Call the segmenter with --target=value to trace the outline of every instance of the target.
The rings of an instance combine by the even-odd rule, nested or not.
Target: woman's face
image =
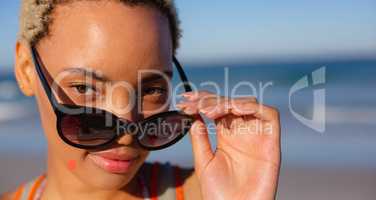
[[[75,104],[99,107],[111,112],[124,119],[135,121],[166,109],[158,110],[166,103],[168,95],[167,81],[159,78],[144,70],[155,70],[171,76],[172,51],[172,43],[167,18],[156,9],[144,6],[136,6],[132,7],[115,1],[80,1],[57,6],[52,15],[53,21],[49,29],[49,35],[38,43],[37,48],[44,65],[49,73]],[[59,173],[58,177],[74,177],[72,180],[103,189],[116,189],[124,186],[131,180],[149,153],[140,148],[135,140],[129,135],[125,135],[118,139],[113,145],[106,149],[88,151],[72,147],[66,144],[59,138],[56,128],[56,118],[38,79],[34,71],[35,94],[38,102],[41,117],[48,143],[48,169],[53,168],[54,173]],[[120,163],[107,162],[104,157],[115,159],[126,160]],[[129,106],[131,102],[137,102],[130,110]]]

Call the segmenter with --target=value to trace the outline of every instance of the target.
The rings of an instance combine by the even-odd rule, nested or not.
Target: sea
[[[323,199],[355,199],[345,195],[329,197],[332,193],[323,186],[334,173],[345,172],[331,178],[340,180],[332,184],[345,184],[340,182],[349,181],[359,185],[359,190],[353,191],[352,194],[366,195],[362,199],[372,199],[376,194],[372,189],[367,190],[364,185],[376,182],[376,60],[342,60],[340,61],[320,61],[265,63],[192,64],[185,64],[184,68],[189,79],[198,90],[207,90],[228,96],[255,96],[263,103],[277,108],[280,112],[281,120],[282,168],[282,182],[286,182],[282,188],[288,194],[281,194],[279,199],[310,199],[305,195],[309,194],[299,182],[323,189],[315,192],[323,192]],[[16,83],[13,71],[9,70],[0,70],[0,192],[42,172],[45,168],[44,162],[47,148],[34,97],[26,97],[20,92]],[[167,149],[150,153],[149,161],[169,162],[183,166],[192,166],[192,151],[189,137],[185,137],[182,141]],[[210,138],[215,148],[215,132],[211,132]],[[295,193],[285,185],[287,185],[303,191]],[[175,85],[179,84],[180,80],[175,75],[173,81]],[[357,176],[368,169],[369,173],[363,176]],[[358,178],[339,179],[347,175]],[[322,179],[316,180],[317,185],[311,185],[321,174]],[[366,177],[373,177],[366,183]],[[342,192],[340,187],[332,187]],[[10,174],[18,174],[11,178]],[[304,181],[298,178],[305,177]]]

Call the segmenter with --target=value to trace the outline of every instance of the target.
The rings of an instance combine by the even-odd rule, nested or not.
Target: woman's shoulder
[[[143,165],[140,171],[140,173],[145,179],[152,194],[150,195],[154,196],[163,197],[157,199],[201,199],[201,194],[198,180],[194,172],[194,169],[189,167],[183,167],[169,163],[170,162],[162,163],[157,162],[151,163],[148,162]],[[7,192],[0,195],[0,200],[23,199],[22,196],[36,195],[38,188],[41,188],[45,175],[43,174],[33,179],[28,182],[21,184],[13,191]]]
[[[0,200],[11,200],[9,199],[16,200],[29,199],[31,195],[33,197],[39,193],[39,190],[41,187],[45,178],[45,174],[43,174],[36,177],[35,177],[28,181],[21,184],[13,190],[0,194]]]
[[[0,194],[0,200],[12,200],[15,194],[15,190],[14,192],[6,192],[2,194]]]
[[[7,191],[1,194],[0,195],[0,200],[14,200],[16,196],[17,192],[18,194],[19,189],[21,186],[21,185],[16,188],[12,190]]]

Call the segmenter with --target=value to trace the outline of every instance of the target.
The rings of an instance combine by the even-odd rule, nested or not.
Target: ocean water
[[[319,62],[264,64],[249,64],[245,63],[211,66],[187,65],[185,69],[189,79],[200,89],[215,91],[213,83],[217,84],[220,89],[220,93],[224,95],[231,93],[238,84],[235,95],[253,95],[260,99],[262,94],[262,102],[275,107],[279,109],[281,114],[282,134],[283,169],[295,168],[322,169],[376,169],[376,159],[372,159],[376,153],[376,94],[375,90],[376,82],[376,61],[350,61],[345,62]],[[23,96],[18,89],[12,72],[2,71],[0,75],[0,160],[8,160],[14,158],[37,160],[32,165],[37,165],[31,168],[34,174],[44,169],[43,162],[46,150],[46,142],[42,131],[36,106],[33,98]],[[192,166],[192,155],[189,137],[185,137],[182,141],[167,149],[152,153],[149,160],[167,161],[185,166]],[[313,111],[317,111],[318,115],[325,114],[325,131],[317,131],[305,125],[292,114],[291,109],[308,120],[313,117]],[[295,83],[306,76],[308,81],[308,86],[294,93],[291,97],[291,107],[289,107],[289,92]],[[3,161],[0,173],[0,180],[5,181],[8,174],[12,172],[12,164],[6,165]],[[315,100],[314,93],[323,89],[325,90],[325,104],[314,105]],[[320,69],[325,72],[324,76],[313,78],[312,72]],[[30,178],[33,174],[29,172],[20,172],[25,168],[18,168],[20,174]],[[215,144],[215,134],[211,134],[211,139]],[[261,92],[260,86],[269,86]],[[321,84],[313,84],[316,80],[321,80]],[[174,78],[173,83],[178,83],[178,79]],[[248,84],[239,84],[243,82]]]

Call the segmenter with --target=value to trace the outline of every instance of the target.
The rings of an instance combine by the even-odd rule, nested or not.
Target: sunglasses
[[[57,118],[56,125],[59,137],[67,144],[77,148],[88,149],[104,148],[113,143],[125,134],[131,134],[136,140],[139,145],[143,148],[150,151],[164,149],[174,144],[183,138],[189,130],[193,122],[193,117],[176,110],[159,113],[138,121],[134,122],[121,118],[110,112],[99,108],[83,106],[72,104],[59,103],[53,94],[49,82],[54,82],[44,66],[36,48],[32,44],[31,49],[32,59],[43,88],[47,95],[49,101]],[[184,87],[185,92],[193,91],[182,67],[174,55],[173,61]],[[70,98],[63,92],[62,89],[58,88],[59,96],[61,95],[66,99]]]

